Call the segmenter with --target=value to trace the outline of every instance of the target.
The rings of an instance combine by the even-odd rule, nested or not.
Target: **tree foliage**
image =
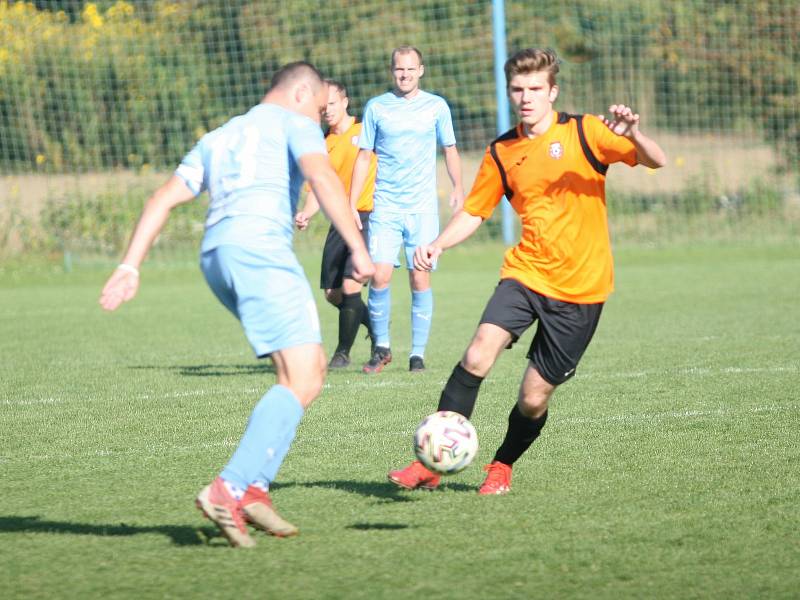
[[[426,68],[424,87],[446,97],[452,107],[460,145],[468,149],[482,148],[496,131],[491,6],[489,2],[395,2],[388,0],[297,0],[288,4],[277,0],[229,0],[223,3],[154,0],[85,3],[73,0],[26,3],[2,1],[0,7],[0,162],[6,170],[64,170],[173,165],[198,136],[259,101],[271,74],[286,61],[305,59],[316,63],[324,73],[347,82],[355,110],[389,86],[389,52],[399,44],[412,44],[423,50]],[[556,4],[506,0],[509,51],[533,45],[554,47],[563,59],[561,107],[593,113],[616,101],[631,103],[662,129],[684,132],[720,131],[755,132],[778,148],[788,168],[796,169],[800,156],[800,4],[794,0],[677,0],[667,3],[650,0],[570,0]]]

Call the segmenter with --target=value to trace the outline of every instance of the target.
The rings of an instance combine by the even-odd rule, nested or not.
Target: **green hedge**
[[[199,0],[83,3],[74,0],[27,3],[0,0],[0,167],[7,171],[71,171],[143,166],[172,167],[198,136],[258,101],[272,72],[283,62],[303,58],[315,62],[324,72],[348,82],[357,111],[366,99],[388,87],[388,51],[406,41],[425,51],[426,87],[447,97],[453,108],[460,144],[466,149],[482,148],[495,132],[495,106],[492,68],[491,3],[453,1],[328,0],[203,2]],[[628,101],[647,110],[648,123],[673,131],[754,132],[779,150],[785,168],[796,171],[800,155],[800,8],[796,0],[743,0],[739,1],[567,0],[557,4],[506,0],[509,49],[541,44],[556,47],[565,62],[562,85],[565,106],[578,110],[599,110],[609,101]]]

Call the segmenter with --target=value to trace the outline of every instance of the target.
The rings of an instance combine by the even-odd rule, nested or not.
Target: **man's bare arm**
[[[116,310],[121,304],[130,300],[137,294],[139,283],[139,269],[153,243],[167,221],[170,211],[176,206],[191,200],[196,196],[180,177],[173,175],[166,183],[156,190],[146,203],[131,238],[120,267],[115,270],[104,285],[99,302],[104,309],[111,311]]]
[[[352,174],[349,199],[350,211],[359,230],[361,229],[361,222],[357,212],[357,205],[367,180],[373,155],[373,151],[365,149],[360,149],[355,160]]]
[[[351,250],[353,263],[355,270],[354,279],[362,281],[371,276],[374,270],[361,234],[351,215],[350,207],[345,194],[343,184],[331,166],[327,155],[319,154],[306,154],[301,157],[298,162],[304,176],[308,181],[314,194],[322,209]]]
[[[473,215],[462,210],[455,213],[445,228],[437,238],[428,245],[417,247],[414,257],[414,266],[419,270],[431,270],[443,251],[456,245],[467,239],[479,228],[483,221],[482,217]]]
[[[445,160],[446,169],[451,180],[453,187],[450,197],[450,205],[454,212],[460,211],[463,206],[464,195],[460,157],[456,145],[448,146],[443,149]]]

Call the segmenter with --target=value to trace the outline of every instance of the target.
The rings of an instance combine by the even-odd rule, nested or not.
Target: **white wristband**
[[[118,270],[122,270],[130,273],[138,277],[140,276],[139,270],[135,267],[129,264],[124,263],[120,263],[117,267]]]

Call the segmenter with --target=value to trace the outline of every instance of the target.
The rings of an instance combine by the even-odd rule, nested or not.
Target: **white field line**
[[[721,408],[706,410],[686,410],[666,411],[651,413],[601,416],[589,417],[559,417],[558,424],[580,424],[595,423],[599,424],[610,423],[639,423],[639,422],[692,419],[704,419],[712,417],[728,417],[766,413],[795,413],[800,412],[800,404],[790,404],[788,405],[771,405],[743,408]]]
[[[0,456],[0,464],[83,460],[96,458],[157,456],[162,457],[168,454],[192,454],[215,448],[232,448],[238,445],[238,440],[227,439],[202,442],[186,445],[178,445],[159,443],[119,450],[99,449],[79,453],[39,454],[14,455]],[[556,423],[563,425],[619,423],[650,423],[657,421],[737,417],[767,413],[800,413],[800,403],[788,405],[773,405],[745,408],[722,408],[710,410],[685,410],[623,415],[615,415],[588,417],[560,417]],[[329,441],[330,436],[311,436],[303,435],[304,442]],[[401,431],[386,432],[389,436],[411,436],[411,429]],[[497,427],[483,427],[483,431],[499,429],[503,426],[498,422]]]
[[[40,405],[59,404],[66,401],[62,398],[57,398],[50,397],[46,398],[23,399],[19,400],[6,400],[0,401],[0,406],[23,406]]]
[[[800,365],[788,365],[769,367],[734,367],[712,368],[699,367],[612,372],[594,371],[579,371],[575,380],[588,379],[637,379],[664,374],[702,377],[727,374],[796,373],[800,372]],[[134,400],[162,400],[213,395],[231,396],[239,394],[257,394],[266,391],[268,383],[262,388],[254,387],[237,390],[199,389],[163,394],[164,393],[147,392],[130,396]],[[366,375],[357,379],[347,380],[333,384],[329,381],[324,384],[323,389],[332,389],[344,386],[359,389],[420,387],[420,382],[412,380],[395,380]],[[0,406],[22,406],[60,404],[70,401],[57,397],[45,397],[47,398],[9,399],[0,399]],[[80,401],[101,399],[97,396],[80,398]],[[441,380],[436,385],[443,386],[447,381]]]

